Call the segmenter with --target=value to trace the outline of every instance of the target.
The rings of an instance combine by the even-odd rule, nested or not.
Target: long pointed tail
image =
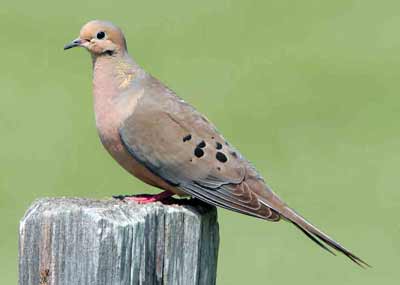
[[[330,250],[327,246],[336,250],[342,253],[358,265],[362,267],[371,267],[370,265],[352,253],[330,237],[311,224],[304,218],[289,207],[285,207],[285,210],[280,213],[283,217],[293,223],[297,227],[312,240],[320,246],[331,253],[335,255],[333,251]]]

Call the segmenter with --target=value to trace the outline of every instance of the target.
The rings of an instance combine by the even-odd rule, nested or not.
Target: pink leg
[[[144,194],[132,196],[117,196],[113,197],[116,198],[120,199],[124,201],[133,201],[139,204],[146,204],[159,201],[161,202],[166,199],[169,198],[175,194],[167,190],[158,194],[152,195],[148,194]]]

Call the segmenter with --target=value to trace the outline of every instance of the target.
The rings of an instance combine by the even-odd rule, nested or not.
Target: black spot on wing
[[[201,158],[204,154],[204,152],[201,148],[197,147],[196,147],[194,151],[194,155],[199,158]]]
[[[197,148],[203,148],[207,145],[206,144],[204,140],[200,142],[197,146]]]
[[[191,140],[192,137],[191,134],[189,134],[184,137],[183,138],[183,142],[185,142]]]
[[[221,162],[223,163],[227,162],[227,158],[225,154],[221,152],[217,152],[216,155],[216,159]]]
[[[222,146],[223,147],[221,143],[217,142],[216,143],[216,149],[220,150],[221,148],[222,150]]]

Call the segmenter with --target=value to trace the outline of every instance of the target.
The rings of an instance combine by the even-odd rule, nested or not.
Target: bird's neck
[[[128,86],[134,78],[136,73],[140,70],[139,66],[136,63],[126,52],[121,54],[113,55],[112,56],[106,55],[100,56],[93,58],[93,84],[95,100],[100,99],[109,99],[114,96],[116,96]]]
[[[140,68],[130,56],[126,54],[108,55],[93,58],[93,85],[94,105],[97,127],[102,135],[108,135],[110,131],[115,130],[115,129],[127,115],[124,107],[127,106],[125,96],[137,74],[142,72]]]

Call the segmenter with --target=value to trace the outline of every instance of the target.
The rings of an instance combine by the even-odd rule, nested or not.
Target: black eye
[[[103,39],[105,37],[105,33],[103,31],[99,31],[101,32],[98,32],[96,36],[98,40],[99,39]]]

